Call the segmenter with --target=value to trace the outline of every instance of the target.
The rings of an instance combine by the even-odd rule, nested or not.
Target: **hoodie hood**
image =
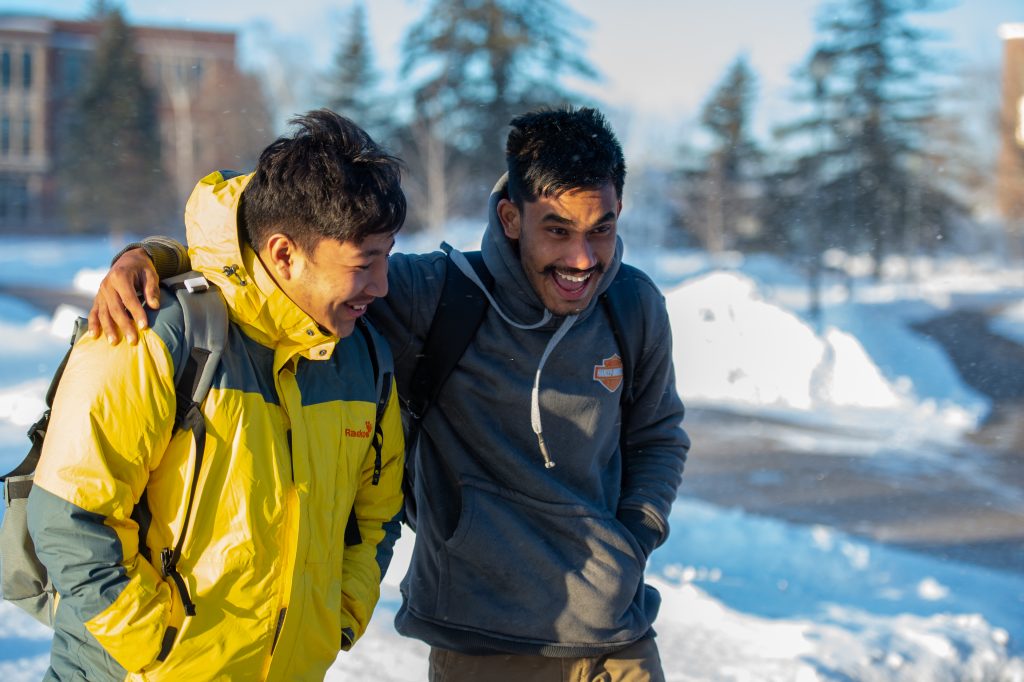
[[[498,181],[491,192],[488,207],[488,221],[481,247],[485,264],[495,280],[494,297],[500,306],[513,318],[525,323],[534,323],[542,318],[546,309],[524,273],[515,242],[506,237],[497,210],[498,202],[508,198],[508,177],[506,172]],[[616,246],[614,254],[597,285],[597,290],[586,308],[575,316],[581,319],[587,318],[597,304],[598,298],[610,285],[617,273],[622,260],[623,246],[621,238],[616,237]],[[554,318],[553,325],[558,325],[558,318]]]
[[[325,360],[330,358],[338,341],[337,337],[323,331],[312,318],[292,302],[274,281],[250,246],[240,241],[237,214],[241,196],[252,175],[229,176],[219,170],[200,180],[186,204],[185,215],[186,233],[192,267],[219,288],[227,304],[230,318],[250,337],[262,345],[275,349],[275,370],[282,366],[291,356],[300,355],[311,360]]]

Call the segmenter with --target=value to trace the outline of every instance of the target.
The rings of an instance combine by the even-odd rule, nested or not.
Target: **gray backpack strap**
[[[204,455],[206,435],[205,419],[201,407],[211,385],[226,344],[228,329],[228,318],[226,305],[220,293],[199,272],[191,271],[160,282],[175,294],[183,312],[185,336],[184,341],[187,354],[176,370],[175,382],[176,400],[175,429],[187,429],[192,432],[195,445],[194,469],[182,529],[174,547],[164,548],[160,554],[160,568],[163,576],[171,578],[176,584],[187,616],[195,616],[195,606],[190,597],[186,582],[177,569],[186,537],[193,508]]]
[[[197,359],[195,368],[190,368],[188,359],[176,371],[175,384],[183,389],[192,402],[201,404],[209,391],[226,343],[228,324],[227,307],[218,290],[210,285],[203,275],[195,271],[191,271],[164,280],[160,283],[175,293],[183,311],[186,348],[190,349],[190,357],[194,357],[198,351],[201,358]]]

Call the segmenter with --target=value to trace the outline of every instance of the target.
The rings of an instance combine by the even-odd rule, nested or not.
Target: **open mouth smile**
[[[555,269],[551,273],[551,279],[561,295],[565,298],[570,299],[578,299],[584,295],[596,270],[591,270],[583,272],[573,272],[563,271]]]

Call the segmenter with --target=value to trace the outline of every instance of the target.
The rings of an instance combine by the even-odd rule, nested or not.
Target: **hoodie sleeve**
[[[145,238],[140,242],[134,242],[127,245],[115,255],[111,262],[111,266],[126,252],[135,248],[143,248],[152,262],[160,278],[163,279],[187,272],[191,269],[187,247],[171,237],[159,236],[150,236]]]
[[[415,368],[442,292],[448,258],[442,251],[420,255],[396,253],[389,258],[388,295],[373,302],[368,311],[368,318],[375,328],[385,337],[393,353],[399,394],[408,395],[408,383]]]
[[[373,447],[368,448],[359,488],[355,496],[354,511],[358,524],[361,543],[345,548],[343,559],[342,609],[342,650],[349,650],[364,632],[379,598],[380,585],[392,558],[395,541],[399,538],[402,504],[402,481],[404,465],[404,440],[397,393],[392,385],[391,397],[382,419],[382,443],[380,479],[373,483],[376,453]]]
[[[659,343],[644,343],[638,364],[634,371],[634,403],[626,423],[625,451],[623,455],[623,478],[618,517],[634,535],[647,555],[667,538],[669,530],[667,520],[679,486],[690,441],[681,424],[685,411],[675,388],[675,372],[672,359],[671,329],[664,298],[649,281],[638,282],[645,311],[644,339],[658,339]]]
[[[130,672],[138,671],[158,658],[165,635],[182,617],[170,584],[139,552],[139,529],[131,514],[172,435],[175,404],[173,361],[167,348],[153,330],[143,330],[139,345],[120,344],[116,346],[86,336],[75,346],[56,394],[50,424],[29,501],[29,530],[38,554],[60,596],[59,608],[70,610],[114,660]]]

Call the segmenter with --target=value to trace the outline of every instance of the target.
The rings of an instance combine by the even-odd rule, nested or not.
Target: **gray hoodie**
[[[607,653],[649,635],[660,599],[642,579],[648,553],[668,535],[667,517],[678,487],[689,442],[680,425],[684,409],[675,391],[669,323],[663,298],[649,278],[634,270],[645,327],[629,331],[631,347],[643,348],[634,375],[635,405],[630,415],[627,452],[620,452],[621,385],[597,379],[607,360],[622,355],[597,295],[583,312],[566,318],[550,316],[527,280],[512,242],[505,237],[495,210],[505,191],[504,178],[491,194],[489,222],[482,247],[484,261],[495,281],[492,303],[477,333],[424,420],[415,451],[409,454],[417,515],[415,548],[409,571],[402,584],[403,604],[395,620],[398,631],[436,646],[471,654],[520,653],[575,657]],[[389,277],[389,296],[371,306],[371,320],[389,341],[395,356],[399,391],[406,393],[442,290],[445,268],[457,265],[441,252],[424,255],[393,255]],[[604,291],[622,266],[620,244],[598,287]]]

